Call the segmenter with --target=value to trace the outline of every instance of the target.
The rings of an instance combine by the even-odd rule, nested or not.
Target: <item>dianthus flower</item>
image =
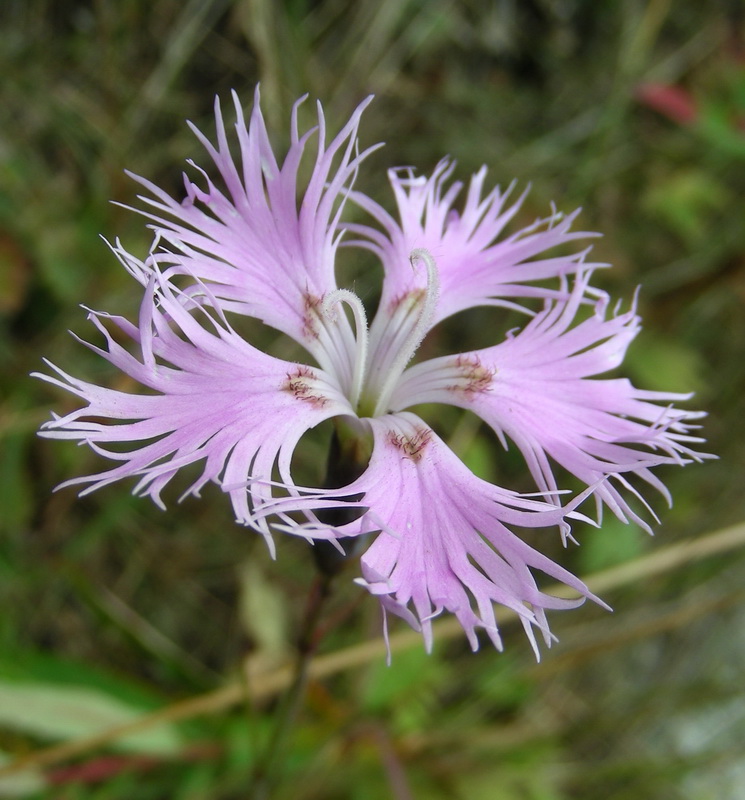
[[[203,472],[185,493],[197,495],[206,483],[214,480],[230,497],[237,521],[263,534],[271,549],[273,529],[338,543],[370,532],[377,535],[362,557],[359,583],[380,599],[382,606],[421,630],[430,649],[433,618],[445,610],[455,614],[475,650],[478,627],[501,649],[494,603],[516,611],[537,654],[535,628],[551,643],[545,610],[572,607],[593,596],[582,581],[520,539],[510,528],[558,527],[566,542],[578,498],[562,506],[556,465],[585,483],[600,512],[605,505],[620,519],[647,526],[628,501],[641,495],[629,479],[635,476],[668,496],[652,467],[694,461],[690,420],[701,415],[677,409],[671,403],[689,396],[638,390],[626,378],[595,378],[619,365],[640,324],[635,309],[609,314],[607,296],[591,287],[587,249],[565,256],[574,241],[594,235],[570,230],[576,215],[552,215],[510,235],[504,233],[522,204],[497,188],[485,193],[485,167],[471,177],[460,212],[454,208],[463,185],[450,181],[453,164],[443,160],[428,178],[406,169],[389,172],[399,219],[352,186],[362,161],[374,147],[359,153],[357,132],[365,101],[329,145],[320,104],[317,127],[300,134],[294,105],[289,152],[280,164],[269,141],[257,96],[247,125],[236,97],[238,160],[233,158],[218,102],[216,144],[193,128],[220,173],[221,187],[197,166],[197,183],[185,176],[185,198],[176,199],[141,177],[155,244],[142,262],[117,243],[113,252],[144,289],[138,323],[96,311],[88,316],[104,337],[105,347],[87,345],[145,389],[141,394],[94,386],[51,365],[58,376],[39,376],[79,396],[86,405],[43,425],[43,436],[81,441],[117,464],[105,471],[62,484],[87,483],[85,493],[124,478],[137,477],[134,491],[162,505],[161,492],[181,468],[199,461]],[[424,420],[408,409],[421,403],[444,403],[477,413],[506,446],[509,439],[522,452],[538,492],[530,497],[490,484],[473,474]],[[347,441],[372,440],[370,460],[340,488],[307,488],[294,481],[290,461],[302,435],[329,418],[342,423]],[[525,310],[527,323],[493,346],[411,363],[423,339],[441,320],[481,305]],[[358,295],[337,285],[334,260],[343,243],[372,251],[384,268],[382,294],[372,325]],[[258,349],[233,330],[229,314],[257,319],[294,340],[307,352],[306,364],[289,362]],[[533,570],[574,588],[578,600],[559,599],[539,590]],[[341,215],[350,202],[370,216],[370,224],[344,223]],[[317,139],[309,180],[298,177],[312,137]],[[357,513],[332,517],[329,509],[348,508]],[[524,305],[537,299],[542,311]]]

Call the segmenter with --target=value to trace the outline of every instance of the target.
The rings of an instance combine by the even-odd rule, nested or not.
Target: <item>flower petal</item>
[[[508,205],[512,187],[503,193],[498,187],[482,198],[486,167],[472,176],[462,212],[458,213],[452,206],[463,185],[458,181],[445,188],[455,165],[443,159],[429,178],[417,176],[409,169],[389,170],[389,176],[398,206],[400,225],[376,202],[354,191],[350,196],[380,223],[384,232],[362,225],[346,226],[363,237],[353,243],[375,252],[384,264],[385,278],[380,310],[398,306],[403,298],[417,290],[419,282],[410,267],[409,256],[414,249],[424,248],[432,254],[439,268],[441,292],[435,323],[459,311],[478,305],[501,305],[525,310],[509,298],[558,297],[557,291],[532,283],[576,272],[580,269],[587,251],[571,255],[547,256],[548,251],[574,240],[598,235],[593,233],[569,231],[578,211],[566,217],[555,214],[498,241],[508,224],[516,216],[525,195]]]
[[[551,641],[545,610],[576,607],[585,598],[596,599],[581,581],[522,541],[505,526],[542,527],[563,524],[567,511],[499,488],[474,476],[431,429],[409,412],[370,420],[376,444],[366,473],[342,491],[348,494],[364,493],[365,514],[361,518],[335,530],[336,536],[355,535],[383,529],[362,558],[362,584],[381,600],[384,609],[398,615],[423,632],[428,650],[432,643],[431,619],[445,610],[457,616],[473,649],[477,649],[476,627],[485,629],[495,647],[502,647],[493,606],[497,602],[517,612],[537,656],[539,652],[532,628],[537,627],[548,645]],[[548,596],[537,587],[533,568],[571,587],[581,596],[577,601]]]
[[[590,280],[588,273],[578,276],[569,299],[550,303],[520,331],[496,346],[459,355],[435,359],[413,366],[404,374],[391,404],[396,411],[422,402],[442,402],[471,410],[489,424],[506,445],[505,435],[514,441],[524,456],[541,491],[553,492],[558,488],[550,459],[589,485],[598,484],[595,496],[624,521],[632,520],[649,531],[649,526],[622,495],[621,488],[642,499],[624,475],[633,473],[670,499],[665,486],[650,470],[660,464],[684,464],[712,456],[695,452],[691,446],[703,440],[691,435],[691,422],[703,414],[674,408],[673,402],[688,399],[690,395],[644,391],[635,388],[627,379],[596,379],[592,377],[619,366],[629,345],[641,327],[634,309],[606,318],[605,302],[600,301],[591,317],[573,325]]]
[[[298,103],[294,108],[290,150],[281,165],[272,150],[260,108],[257,88],[253,111],[247,126],[237,96],[233,96],[237,118],[236,131],[240,152],[240,165],[233,159],[218,100],[215,105],[218,144],[214,145],[192,125],[193,130],[217,167],[228,194],[220,190],[201,170],[206,190],[184,176],[186,197],[181,203],[147,180],[133,175],[153,196],[140,198],[154,210],[139,212],[151,219],[164,250],[151,254],[151,262],[207,283],[223,310],[230,310],[255,317],[308,346],[308,305],[336,288],[334,260],[340,236],[339,221],[340,210],[360,163],[373,148],[357,153],[357,131],[361,115],[371,98],[361,103],[343,129],[327,147],[325,140],[326,127],[322,108],[318,105],[318,126],[300,136],[297,126]],[[298,171],[311,134],[317,133],[318,143],[312,173],[303,191]]]
[[[252,525],[269,538],[269,527],[256,510],[273,502],[272,471],[276,463],[287,483],[292,452],[303,433],[330,417],[351,412],[349,404],[323,370],[282,361],[252,347],[230,328],[224,319],[215,319],[204,307],[196,305],[155,272],[142,303],[139,327],[119,317],[91,313],[90,318],[106,339],[106,349],[85,344],[152,393],[134,394],[105,388],[77,379],[50,364],[59,376],[36,375],[81,397],[88,405],[45,424],[41,434],[51,438],[76,439],[120,464],[104,472],[71,480],[62,485],[89,483],[86,493],[123,478],[139,476],[134,493],[149,496],[162,508],[161,491],[183,466],[203,461],[203,472],[185,493],[197,494],[207,481],[221,482],[230,494],[237,521]],[[139,348],[137,357],[121,346],[104,325],[106,318]]]

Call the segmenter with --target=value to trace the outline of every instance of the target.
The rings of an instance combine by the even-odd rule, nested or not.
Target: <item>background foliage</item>
[[[583,229],[603,231],[594,254],[616,266],[602,275],[603,287],[627,301],[640,283],[645,330],[631,351],[626,372],[648,388],[696,391],[695,405],[711,412],[704,433],[721,461],[664,473],[676,499],[655,540],[609,519],[601,532],[581,531],[582,548],[554,555],[583,574],[745,519],[743,488],[745,397],[745,27],[739,2],[511,0],[118,0],[5,0],[0,11],[0,597],[0,758],[12,759],[220,686],[252,664],[278,665],[289,655],[313,569],[304,543],[281,541],[276,564],[253,534],[235,526],[218,489],[162,513],[118,485],[79,500],[72,489],[51,494],[60,480],[96,470],[97,457],[84,449],[36,439],[38,424],[73,401],[26,377],[45,357],[93,380],[122,381],[64,332],[90,333],[80,306],[136,314],[138,292],[97,235],[120,236],[130,250],[143,254],[149,243],[140,219],[115,204],[137,203],[125,166],[177,192],[184,157],[202,156],[183,119],[210,131],[213,98],[235,88],[248,106],[257,80],[274,141],[286,141],[290,104],[304,91],[321,100],[334,127],[371,91],[378,96],[363,122],[362,143],[388,142],[364,167],[359,185],[387,204],[385,168],[410,163],[427,173],[446,153],[457,159],[462,179],[486,162],[493,183],[533,182],[521,221],[544,215],[551,201],[568,212],[581,204]],[[398,654],[389,670],[377,654],[363,666],[311,684],[308,705],[296,729],[279,798],[460,798],[498,800],[741,798],[745,792],[743,660],[742,554],[693,562],[661,578],[634,582],[605,598],[617,609],[613,616],[592,607],[552,618],[560,641],[537,667],[519,630],[506,625],[507,652],[471,655],[460,638],[441,642],[430,658],[418,646]],[[240,799],[255,747],[275,708],[267,699],[177,724],[165,724],[60,764],[0,779],[0,797]],[[442,417],[442,428],[475,470],[492,479],[519,480],[519,460],[503,453],[469,417]],[[341,580],[333,611],[344,618],[323,644],[328,652],[380,635],[377,606],[350,583]],[[445,328],[432,347],[462,346],[480,333],[480,319]],[[313,470],[325,458],[322,440],[313,440],[301,469]],[[375,281],[359,273],[361,291]]]

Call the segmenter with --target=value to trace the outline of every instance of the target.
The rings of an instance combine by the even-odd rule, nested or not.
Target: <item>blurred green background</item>
[[[661,472],[676,498],[672,511],[653,499],[663,522],[655,539],[609,518],[601,531],[579,530],[582,547],[563,552],[558,542],[541,540],[543,549],[582,575],[745,520],[745,19],[741,2],[545,0],[157,0],[3,0],[0,20],[0,760],[10,760],[216,688],[240,676],[246,663],[279,664],[288,656],[313,572],[306,544],[280,539],[275,563],[255,535],[234,525],[227,503],[215,487],[179,506],[175,489],[164,514],[120,484],[79,500],[72,489],[51,493],[59,481],[100,468],[95,453],[34,436],[41,421],[74,407],[74,399],[28,377],[45,356],[76,375],[126,388],[121,378],[67,335],[94,336],[79,305],[135,315],[140,293],[98,237],[100,233],[142,256],[150,243],[141,219],[109,201],[136,205],[136,187],[122,172],[126,167],[177,193],[185,157],[206,161],[183,119],[190,118],[211,136],[213,97],[237,89],[247,107],[260,79],[264,112],[278,148],[287,144],[290,105],[304,91],[321,100],[334,129],[369,92],[378,96],[363,118],[361,144],[388,143],[363,166],[358,186],[390,207],[385,169],[410,164],[427,174],[444,154],[457,159],[460,179],[487,163],[491,184],[533,183],[519,221],[582,206],[581,228],[604,232],[593,254],[615,266],[598,278],[604,289],[628,302],[639,283],[645,328],[630,352],[625,372],[644,388],[697,392],[690,406],[709,411],[703,433],[721,461]],[[364,665],[313,683],[288,756],[280,798],[465,798],[469,800],[738,799],[745,797],[742,552],[688,562],[659,578],[636,580],[605,595],[615,614],[589,607],[551,617],[559,641],[538,667],[518,627],[505,625],[506,652],[470,654],[462,638],[439,641],[431,658],[418,646],[396,654],[389,670],[378,652]],[[61,762],[0,780],[0,797],[216,799],[245,798],[245,781],[259,734],[268,727],[274,706],[267,700],[156,728]],[[469,418],[443,416],[441,422],[457,450],[479,474],[522,489],[520,459],[504,453]],[[340,582],[331,613],[345,617],[322,644],[326,653],[380,636],[378,605],[352,584],[353,568]],[[325,459],[322,440],[307,442],[305,469]],[[445,329],[433,350],[479,327],[465,322],[461,330]]]

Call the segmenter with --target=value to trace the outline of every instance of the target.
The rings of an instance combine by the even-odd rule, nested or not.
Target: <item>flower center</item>
[[[321,368],[333,375],[359,417],[375,417],[388,413],[391,399],[399,379],[414,355],[433,323],[439,294],[439,278],[436,264],[428,250],[414,249],[409,258],[415,272],[421,263],[426,267],[426,286],[413,289],[378,311],[372,326],[368,328],[366,313],[360,297],[346,289],[337,289],[320,298],[308,295],[306,302],[305,332],[308,349],[315,355]],[[354,330],[345,314],[338,310],[345,303],[352,312]]]

